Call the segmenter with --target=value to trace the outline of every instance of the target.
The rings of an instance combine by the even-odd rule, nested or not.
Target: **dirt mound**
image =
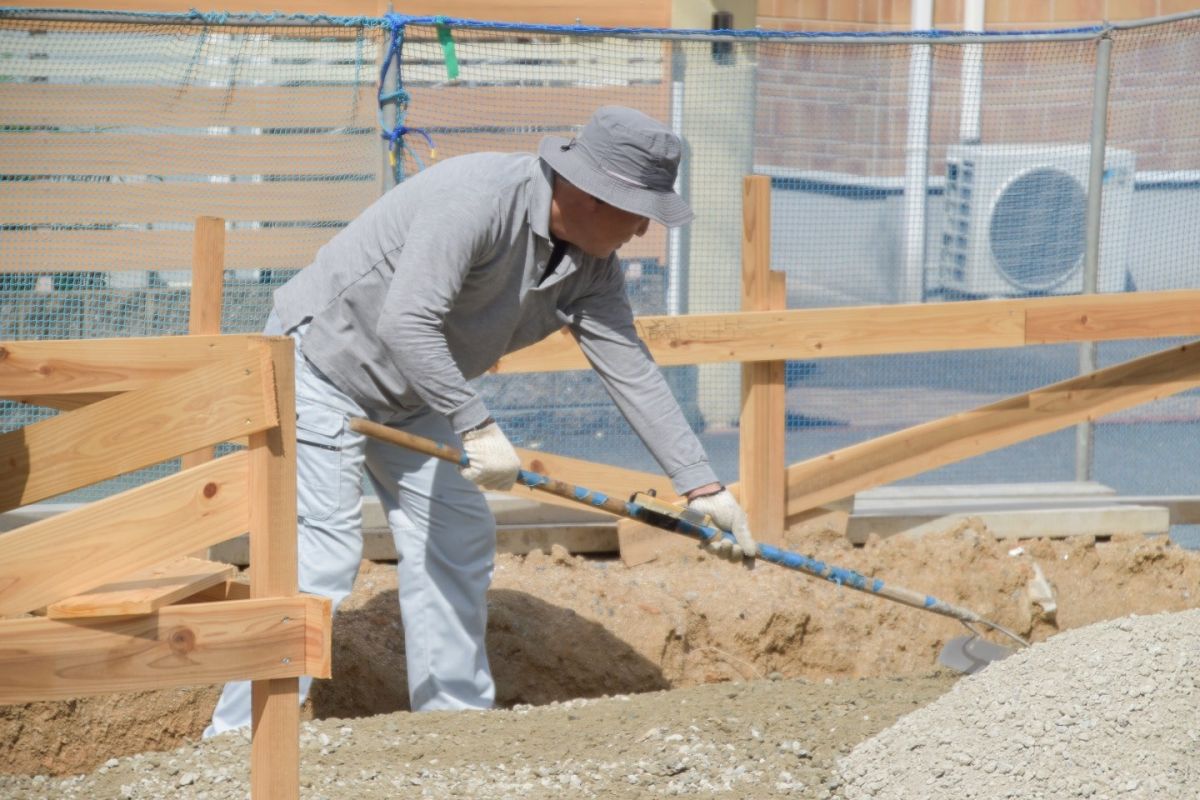
[[[943,642],[964,632],[959,623],[764,563],[751,571],[699,555],[627,568],[618,561],[573,557],[560,550],[550,555],[500,556],[489,601],[489,647],[500,705],[534,704],[735,681],[806,679],[819,689],[827,679],[929,675]],[[856,548],[831,533],[788,542],[790,549],[965,607],[1035,640],[1102,620],[1197,607],[1195,586],[1200,585],[1200,553],[1183,550],[1163,539],[1125,536],[1098,543],[1090,539],[1026,541],[1019,547],[996,540],[976,523],[945,534],[917,539],[894,537]],[[0,708],[0,770],[13,773],[65,773],[91,769],[115,756],[170,748],[198,738],[216,697],[215,687]],[[407,709],[402,631],[399,626],[394,565],[365,562],[355,589],[334,624],[334,679],[316,683],[307,718],[359,718]],[[1039,570],[1056,592],[1054,612],[1030,590]]]

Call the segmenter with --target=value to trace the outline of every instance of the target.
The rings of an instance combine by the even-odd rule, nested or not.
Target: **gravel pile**
[[[401,712],[349,720],[330,719],[301,723],[301,796],[307,800],[402,800],[419,798],[477,800],[547,800],[564,797],[621,800],[652,797],[737,798],[832,798],[836,787],[830,783],[836,759],[907,712],[943,694],[956,679],[945,674],[896,679],[878,678],[844,681],[767,680],[563,702],[495,711],[416,714]],[[76,776],[0,776],[0,799],[109,800],[116,797],[143,800],[244,800],[248,796],[249,740],[239,733],[229,733],[173,751],[110,759],[91,774]]]
[[[1065,632],[958,682],[950,692],[862,744],[838,764],[846,800],[884,800],[917,798],[957,800],[1015,798],[1024,800],[1082,798],[1101,800],[1197,798],[1200,794],[1200,694],[1196,690],[1200,668],[1200,609],[1177,613],[1124,618]]]

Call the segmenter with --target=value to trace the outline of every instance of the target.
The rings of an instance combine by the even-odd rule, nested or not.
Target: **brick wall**
[[[1020,30],[1050,27],[1068,27],[1108,20],[1142,19],[1200,9],[1200,0],[987,0],[985,26],[992,30]],[[763,29],[807,31],[821,30],[850,31],[905,30],[910,26],[911,0],[758,0],[758,23]],[[955,29],[962,26],[962,0],[934,0],[935,27]]]
[[[756,164],[875,177],[903,175],[907,125],[907,93],[910,46],[869,43],[849,45],[796,41],[759,48]],[[1134,150],[1139,170],[1200,170],[1200,84],[1194,79],[1195,65],[1200,63],[1200,19],[1115,33],[1108,136],[1111,146]],[[1070,42],[1009,42],[985,45],[982,126],[983,141],[1015,143],[1086,143],[1089,138],[1096,44],[1092,41]],[[930,121],[930,160],[936,166],[946,145],[959,141],[962,46],[934,45]],[[989,20],[1002,13],[1030,17],[1034,8],[1044,10],[1043,16],[1083,13],[1093,7],[1108,13],[1119,10],[1135,17],[1178,11],[1181,5],[1200,6],[1200,2],[1173,3],[1162,0],[1095,0],[1091,2],[990,0],[988,29],[1003,27]],[[824,14],[846,30],[881,30],[881,24],[848,20],[852,13],[882,17],[888,12],[907,16],[910,3],[857,0],[763,0],[760,5],[776,12]],[[962,3],[941,0],[934,5],[960,10]],[[1013,23],[1011,29],[1030,29],[1031,22]],[[1045,23],[1060,28],[1066,20],[1049,20]]]

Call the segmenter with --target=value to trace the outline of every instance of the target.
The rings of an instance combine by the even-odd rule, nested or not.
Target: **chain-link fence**
[[[741,183],[752,172],[772,178],[772,262],[787,274],[789,307],[948,302],[964,299],[1182,288],[1200,286],[1200,148],[1199,17],[1194,14],[1140,24],[1021,34],[808,34],[599,29],[397,17],[360,19],[8,11],[0,13],[0,339],[160,335],[186,332],[192,220],[202,213],[227,219],[224,330],[256,331],[267,315],[272,289],[310,261],[316,249],[382,192],[435,160],[480,150],[533,150],[543,135],[576,132],[598,105],[634,105],[672,126],[688,141],[680,187],[696,210],[696,222],[683,230],[654,229],[621,253],[636,312],[675,315],[740,309]],[[788,364],[788,461],[795,461],[1168,346],[1155,341],[794,362]],[[923,475],[919,482],[1034,482],[1092,478],[1135,494],[1194,494],[1200,397],[1194,391],[1101,420],[1090,436],[1064,431]],[[634,468],[656,467],[589,372],[483,377],[477,385],[517,444]],[[724,480],[737,478],[739,373],[735,365],[668,368],[669,378]],[[53,412],[6,403],[0,425],[11,430]]]

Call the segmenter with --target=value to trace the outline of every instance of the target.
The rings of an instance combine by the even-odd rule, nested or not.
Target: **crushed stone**
[[[920,797],[929,800],[1067,799],[1120,800],[1190,800],[1200,794],[1200,694],[1196,690],[1200,668],[1200,609],[1168,614],[1130,616],[1064,632],[959,681],[950,692],[855,748],[838,766],[846,800],[895,800]]]

